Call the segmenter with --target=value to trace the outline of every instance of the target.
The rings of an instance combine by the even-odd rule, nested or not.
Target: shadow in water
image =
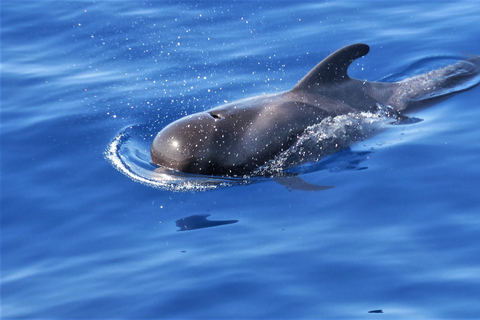
[[[367,312],[369,313],[383,313],[383,310],[379,309],[377,310],[373,310]]]
[[[208,220],[207,218],[211,214],[203,214],[201,215],[194,215],[177,220],[176,221],[176,226],[180,228],[180,229],[176,231],[186,231],[204,228],[219,226],[229,224],[237,223],[240,220],[230,220],[216,221]]]

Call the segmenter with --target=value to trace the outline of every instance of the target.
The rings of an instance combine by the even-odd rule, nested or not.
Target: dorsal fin
[[[305,76],[293,89],[307,89],[313,86],[316,86],[320,84],[331,83],[336,83],[350,79],[347,73],[348,68],[352,62],[358,58],[365,56],[369,51],[369,46],[365,44],[353,44],[342,48],[329,55],[329,56],[322,61]]]

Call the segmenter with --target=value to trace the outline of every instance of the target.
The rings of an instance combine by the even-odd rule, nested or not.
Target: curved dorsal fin
[[[350,79],[347,73],[348,68],[352,62],[358,58],[365,56],[369,51],[369,46],[365,44],[354,44],[347,46],[340,49],[331,54],[310,71],[293,89],[307,89],[313,86],[316,86],[320,84],[332,83],[336,83]]]

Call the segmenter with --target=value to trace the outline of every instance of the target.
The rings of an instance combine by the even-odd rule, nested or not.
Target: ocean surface
[[[459,93],[433,106],[407,115],[424,121],[390,127],[375,136],[319,161],[300,175],[306,182],[335,188],[319,192],[292,190],[269,179],[230,182],[213,179],[206,184],[180,177],[169,180],[154,175],[148,152],[155,133],[179,117],[243,98],[290,89],[328,54],[346,45],[359,42],[369,44],[371,53],[351,64],[350,76],[373,81],[396,81],[443,66],[480,52],[480,1],[336,1],[200,1],[0,1],[1,20],[1,319],[480,319],[480,87]]]

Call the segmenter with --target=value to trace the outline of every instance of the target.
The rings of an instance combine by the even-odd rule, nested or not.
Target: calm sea
[[[179,117],[249,96],[288,90],[324,57],[343,46],[361,41],[371,46],[370,54],[351,65],[350,74],[357,78],[388,81],[412,76],[461,59],[465,53],[480,54],[480,1],[339,1],[335,2],[265,1],[1,1],[1,319],[455,319],[480,318],[480,88],[474,88],[412,115],[424,121],[391,128],[325,160],[301,177],[310,183],[335,186],[323,192],[292,191],[270,180],[251,184],[217,187],[203,192],[191,187],[169,188],[140,179],[148,170],[148,149],[156,132]]]

